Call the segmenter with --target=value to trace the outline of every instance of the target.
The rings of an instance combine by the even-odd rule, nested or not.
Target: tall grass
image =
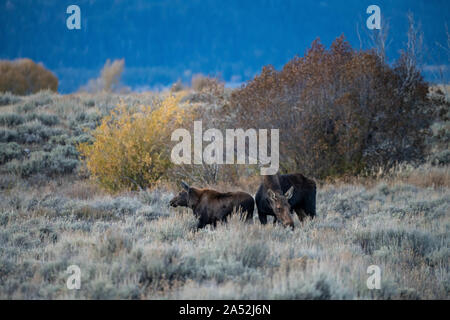
[[[176,191],[171,185],[159,184],[154,190],[108,195],[86,179],[87,174],[80,167],[75,145],[93,139],[86,129],[96,128],[101,118],[109,113],[121,99],[132,108],[162,98],[153,94],[136,95],[84,94],[61,96],[47,91],[19,98],[9,94],[0,95],[5,103],[0,109],[0,299],[245,299],[448,299],[450,287],[449,270],[449,240],[450,184],[449,169],[445,159],[419,166],[401,164],[389,170],[377,169],[357,177],[345,177],[331,181],[318,181],[317,217],[302,224],[295,218],[295,231],[276,225],[261,226],[255,211],[253,224],[244,224],[234,217],[228,223],[196,231],[196,219],[190,209],[170,208],[167,204]],[[261,178],[242,176],[232,185],[223,180],[210,186],[225,191],[239,189],[254,194]],[[369,290],[366,285],[367,267],[374,264],[381,268],[381,290]],[[74,264],[81,268],[81,290],[67,290],[67,267]]]
[[[0,298],[55,299],[59,298],[108,299],[118,298],[131,299],[177,298],[191,299],[447,299],[449,287],[449,255],[448,216],[450,201],[447,188],[424,188],[402,183],[394,185],[379,183],[372,187],[357,185],[324,185],[318,191],[318,215],[316,219],[306,221],[303,225],[295,218],[296,227],[294,231],[275,225],[260,225],[256,216],[252,224],[244,224],[233,216],[228,223],[197,231],[195,218],[190,210],[168,208],[168,201],[173,194],[162,189],[125,194],[113,197],[92,190],[92,196],[79,195],[81,188],[92,188],[84,182],[69,183],[66,179],[62,184],[48,183],[44,189],[19,182],[5,193],[0,193],[0,237],[2,244],[0,251]],[[66,268],[73,263],[82,269],[82,284],[80,290],[67,290],[65,283],[67,279]],[[382,271],[382,290],[367,290],[367,267],[373,264],[379,265]]]

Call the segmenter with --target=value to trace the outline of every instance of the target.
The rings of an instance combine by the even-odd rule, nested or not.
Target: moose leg
[[[276,216],[273,216],[273,225],[275,225],[278,221]]]
[[[199,219],[197,226],[197,229],[201,229],[205,227],[206,226],[206,222],[202,219]]]
[[[206,214],[202,214],[199,216],[199,220],[197,225],[197,229],[201,229],[205,227],[208,223],[208,220],[206,216],[204,215]]]
[[[296,213],[300,222],[303,222],[306,217],[306,215],[304,211],[302,210],[304,209],[299,208],[295,208],[294,210]]]
[[[253,202],[252,205],[247,208],[247,210],[245,212],[245,222],[248,223],[252,223],[253,221],[254,206]]]
[[[304,206],[304,210],[306,214],[312,218],[314,218],[316,214],[316,191],[314,190],[310,192],[305,202]]]
[[[197,229],[201,229],[205,227],[206,224],[200,219],[198,222],[197,227]]]
[[[261,223],[262,224],[264,225],[267,224],[267,215],[265,213],[259,212],[258,211],[258,216]]]

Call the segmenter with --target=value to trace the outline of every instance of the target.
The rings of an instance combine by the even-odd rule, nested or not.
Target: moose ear
[[[294,187],[292,186],[286,191],[285,196],[288,200],[293,196]]]
[[[276,196],[274,192],[270,189],[269,190],[268,188],[267,193],[269,197],[270,198],[274,200],[276,199]]]
[[[181,185],[187,192],[189,189],[189,185],[183,181],[181,181]]]

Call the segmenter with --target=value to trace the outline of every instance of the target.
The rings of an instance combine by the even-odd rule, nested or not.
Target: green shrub
[[[93,99],[89,99],[84,101],[84,105],[88,107],[94,107],[95,105],[95,100]]]
[[[51,126],[55,125],[59,123],[59,119],[56,115],[48,114],[38,114],[34,113],[26,116],[27,122],[32,121],[37,119],[38,120],[43,124],[47,126]]]
[[[8,142],[17,141],[19,136],[17,131],[12,129],[0,129],[0,142]]]
[[[37,106],[37,107],[47,105],[52,103],[54,99],[55,93],[50,90],[40,90],[35,94],[31,96],[31,102]]]
[[[70,139],[68,134],[60,134],[62,135],[57,135],[53,136],[49,139],[49,143],[53,144],[57,144],[62,145],[70,144]]]
[[[25,120],[24,117],[18,114],[12,113],[3,113],[5,114],[0,114],[0,125],[7,126],[13,126],[22,124]]]
[[[431,163],[438,165],[449,165],[450,163],[450,150],[444,150],[442,151],[432,155],[430,161],[431,159]]]
[[[33,152],[31,153],[29,158],[22,161],[13,160],[7,164],[7,169],[12,171],[24,178],[38,173],[50,176],[66,174],[72,173],[78,165],[78,161],[76,158],[76,152],[73,146],[59,146],[50,152],[41,151]]]
[[[60,135],[64,133],[64,130],[59,128],[50,128],[44,125],[38,120],[33,120],[35,121],[27,123],[20,125],[17,129],[18,135],[17,142],[30,144],[35,143],[41,143],[48,140],[50,137]]]
[[[30,97],[30,99],[23,104],[16,107],[17,111],[21,113],[27,113],[36,110],[38,107],[47,105],[52,103],[54,98],[53,94],[49,91],[47,90],[43,90],[45,91],[41,91],[34,95]]]
[[[35,103],[31,102],[25,102],[25,103],[20,105],[16,107],[16,110],[21,113],[27,113],[31,111],[34,111],[36,108],[37,107]]]
[[[0,93],[0,106],[14,104],[20,101],[21,99],[18,97],[9,92],[4,92],[6,93]]]
[[[267,258],[270,256],[270,250],[268,246],[265,242],[257,242],[251,243],[251,242],[246,244],[242,247],[240,252],[237,253],[237,259],[241,260],[244,266],[252,268],[263,267],[266,263]]]
[[[157,287],[160,285],[161,281],[177,281],[184,280],[193,273],[194,269],[192,263],[186,263],[181,257],[181,253],[178,249],[169,247],[170,248],[164,247],[164,248],[152,250],[151,254],[146,258],[144,262],[139,265],[140,270],[139,271],[140,277],[139,282],[145,286],[151,285]]]
[[[82,133],[82,134],[74,136],[68,139],[68,143],[69,143],[76,146],[76,145],[84,143],[92,143],[94,139],[93,138],[91,134],[86,133]]]
[[[0,164],[3,164],[13,159],[17,159],[21,158],[22,154],[22,150],[20,146],[17,143],[13,142],[11,143],[0,143]]]
[[[295,281],[295,285],[289,286],[283,290],[276,291],[273,295],[272,299],[297,300],[316,300],[345,299],[349,299],[351,296],[345,289],[337,288],[335,281],[331,280],[329,275],[321,274],[312,279],[308,279],[305,281]]]
[[[414,256],[423,257],[432,250],[440,248],[442,244],[441,239],[433,235],[415,230],[410,231],[404,230],[388,229],[390,230],[381,230],[360,232],[356,236],[357,243],[359,243],[366,254],[371,254],[383,247],[387,247],[391,250],[411,250]]]

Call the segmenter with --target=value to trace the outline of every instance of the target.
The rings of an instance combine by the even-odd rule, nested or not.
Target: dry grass
[[[25,118],[32,113],[58,115],[59,122],[52,126],[38,126],[44,134],[56,128],[63,131],[35,143],[19,143],[24,153],[0,167],[0,299],[167,299],[205,299],[448,299],[450,287],[449,269],[450,187],[448,166],[420,166],[400,165],[390,170],[375,170],[364,175],[318,182],[317,218],[301,225],[296,217],[294,231],[270,224],[262,227],[255,211],[253,224],[243,224],[236,219],[212,229],[195,230],[196,220],[190,210],[168,208],[169,199],[180,189],[174,182],[160,182],[152,190],[109,195],[86,179],[86,174],[78,166],[70,173],[58,174],[73,155],[62,155],[56,151],[71,151],[66,147],[87,138],[84,129],[95,127],[98,118],[107,114],[122,98],[130,107],[149,103],[159,97],[152,93],[123,95],[85,94],[62,96],[42,92],[31,96],[18,98],[1,96],[9,105],[1,106],[1,113],[13,113]],[[218,182],[210,186],[220,191],[241,190],[255,194],[261,178],[241,176],[234,183]],[[382,290],[368,290],[366,285],[368,265],[378,264],[382,271]],[[82,269],[82,288],[73,292],[66,287],[67,267],[74,264]],[[42,172],[43,163],[27,163],[29,152],[51,157],[52,171]],[[34,174],[21,178],[8,169],[12,161],[20,169],[35,170]],[[15,157],[13,148],[9,155],[4,148],[4,157]],[[12,125],[0,129],[17,130]]]
[[[447,187],[421,187],[399,181],[380,180],[371,187],[358,184],[324,184],[318,190],[318,217],[301,225],[295,217],[296,230],[292,231],[277,225],[261,226],[255,213],[253,224],[243,224],[236,217],[214,229],[195,230],[196,221],[190,210],[168,208],[168,202],[173,193],[162,187],[149,191],[108,196],[86,182],[67,179],[36,186],[19,183],[0,195],[0,240],[0,298],[17,299],[111,299],[115,298],[132,299],[223,299],[448,299],[449,281],[449,239],[448,235],[450,199]],[[80,266],[82,273],[82,289],[75,291],[68,290],[65,285],[67,267],[72,264]],[[382,271],[382,290],[367,290],[367,267],[372,264],[379,265]],[[247,184],[242,179],[242,188],[254,194],[257,179],[252,178]],[[214,188],[227,190],[231,186],[221,185]]]
[[[408,184],[423,188],[450,188],[450,171],[449,166],[433,166],[429,164],[424,164],[417,167],[406,164],[400,164],[387,170],[380,168],[374,169],[359,176],[346,176],[335,178],[330,178],[323,181],[319,181],[320,185],[332,184],[337,185],[349,184],[362,185],[370,188],[382,182],[388,183],[390,185],[394,185],[400,183]]]
[[[433,188],[450,188],[450,171],[448,166],[446,167],[436,167],[428,168],[425,170],[416,170],[412,173],[404,177],[400,177],[400,180],[405,183],[411,184],[419,187],[426,188],[430,187]]]

